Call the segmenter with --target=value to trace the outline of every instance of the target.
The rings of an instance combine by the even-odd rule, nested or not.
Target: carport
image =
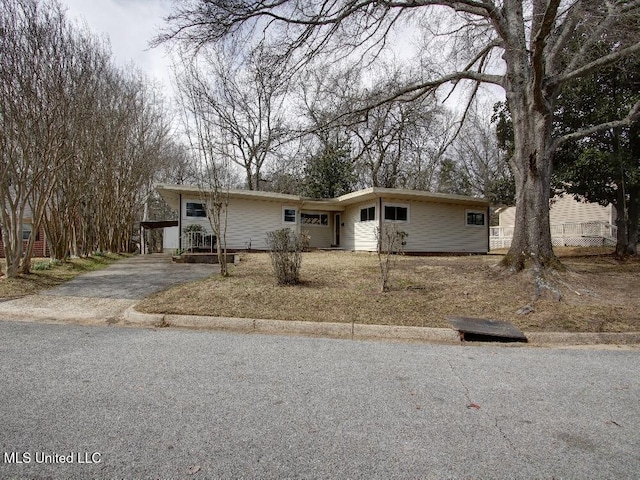
[[[149,239],[148,237],[150,233],[158,229],[163,229],[167,227],[178,227],[179,225],[178,220],[164,220],[162,221],[144,221],[140,222],[140,233],[141,237],[140,248],[140,253],[142,254],[157,253],[149,250],[148,245]]]

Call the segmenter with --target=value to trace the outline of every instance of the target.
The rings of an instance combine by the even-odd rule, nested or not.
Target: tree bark
[[[513,271],[520,271],[526,268],[532,268],[538,271],[560,267],[560,263],[553,252],[550,229],[549,206],[553,150],[552,141],[553,103],[555,99],[555,91],[545,91],[541,93],[536,85],[536,77],[525,54],[517,51],[506,51],[505,56],[509,57],[510,70],[507,75],[505,88],[508,105],[512,118],[514,134],[514,154],[510,161],[516,188],[516,211],[513,237],[510,249],[502,261],[503,266]]]
[[[629,201],[628,212],[629,218],[627,226],[627,242],[626,255],[637,255],[638,235],[640,216],[640,186],[635,186],[629,189]]]
[[[626,193],[622,188],[618,188],[617,193],[617,197],[614,205],[616,212],[616,218],[615,222],[617,230],[615,254],[618,256],[623,256],[627,253],[628,233],[628,221],[627,223],[628,207],[626,197]]]

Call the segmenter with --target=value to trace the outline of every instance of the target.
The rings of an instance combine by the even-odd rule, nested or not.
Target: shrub
[[[393,255],[402,254],[409,233],[399,230],[396,224],[384,224],[382,228],[376,227],[375,232],[378,245],[377,249],[381,275],[381,292],[385,292],[389,290],[389,278],[391,267],[391,260]]]
[[[267,233],[267,242],[270,252],[269,252],[278,285],[294,285],[299,283],[299,274],[301,265],[302,253],[308,247],[309,241],[309,236],[305,233],[299,234],[288,228],[278,230]]]

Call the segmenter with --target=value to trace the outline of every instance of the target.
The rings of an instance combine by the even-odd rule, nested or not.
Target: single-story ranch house
[[[294,195],[259,191],[229,190],[228,219],[226,234],[228,250],[267,250],[266,233],[286,226],[298,232],[305,231],[310,235],[310,247],[315,248],[337,248],[356,251],[375,251],[377,247],[375,228],[386,222],[394,222],[408,235],[404,249],[408,253],[487,253],[489,249],[489,202],[485,199],[412,190],[373,187],[330,199],[312,199]],[[165,228],[165,250],[187,249],[185,229],[191,225],[199,225],[209,233],[211,228],[198,186],[162,184],[156,187],[162,197],[178,214],[178,226]]]

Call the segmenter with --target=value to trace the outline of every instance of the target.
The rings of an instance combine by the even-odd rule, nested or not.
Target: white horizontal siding
[[[508,207],[500,212],[499,217],[499,225],[502,227],[513,227],[515,224],[515,211],[516,211],[515,207]]]
[[[550,202],[550,224],[555,225],[569,223],[603,222],[615,224],[615,214],[612,205],[604,207],[596,203],[576,201],[571,195],[555,196]],[[499,218],[499,225],[503,227],[515,226],[515,207],[509,207],[500,213]]]
[[[327,213],[329,217],[329,226],[300,226],[300,206],[292,202],[283,202],[262,200],[231,199],[228,208],[226,239],[228,249],[241,250],[250,248],[260,250],[268,249],[266,237],[268,232],[287,227],[297,231],[305,230],[311,237],[310,246],[322,248],[330,247],[333,240],[333,214],[326,212],[314,212],[318,213]],[[182,228],[195,224],[202,226],[210,234],[212,230],[208,218],[186,217],[186,202],[202,203],[198,198],[182,198]],[[283,211],[285,207],[297,208],[297,224],[284,224],[283,219]]]
[[[383,200],[383,210],[385,204],[404,205],[409,206],[408,222],[398,222],[399,228],[409,234],[405,248],[406,252],[458,252],[481,253],[487,251],[488,226],[479,227],[466,225],[466,212],[470,208],[462,205],[390,199]],[[279,229],[287,226],[297,231],[304,230],[311,236],[311,247],[328,247],[333,243],[334,227],[334,215],[329,213],[329,226],[303,226],[299,225],[300,211],[299,205],[276,201],[232,199],[229,205],[227,232],[227,249],[267,249],[266,236],[267,232]],[[381,213],[378,200],[371,200],[349,206],[341,215],[341,247],[350,250],[375,251],[377,247],[375,232]],[[201,225],[210,233],[211,227],[207,218],[186,217],[186,202],[200,202],[195,198],[183,198],[183,207],[182,228],[192,224]],[[283,211],[284,207],[296,207],[298,212],[298,223],[292,225],[283,223]],[[376,219],[372,221],[360,222],[360,209],[372,206],[376,207]]]
[[[163,232],[163,251],[168,252],[172,252],[179,248],[179,229],[176,225],[175,227],[164,227]]]
[[[571,196],[566,195],[562,197],[554,197],[551,203],[550,214],[550,224],[576,223],[597,222],[612,222],[611,215],[611,206],[604,207],[596,203],[589,203],[577,201]]]
[[[267,232],[287,227],[297,230],[298,224],[283,224],[283,207],[298,207],[290,203],[244,200],[233,199],[229,205],[227,232],[227,249],[245,249],[249,248],[262,250],[267,248]],[[299,222],[299,208],[297,214]]]
[[[466,225],[466,214],[467,210],[486,212],[484,208],[474,209],[461,205],[413,201],[389,198],[382,201],[382,212],[385,205],[399,205],[408,206],[408,222],[397,222],[398,229],[409,234],[404,248],[406,252],[430,252],[485,253],[488,249],[488,218],[486,218],[487,225],[480,227]],[[379,224],[380,207],[378,201],[373,202],[369,201],[350,206],[344,213],[344,220],[345,226],[342,230],[343,241],[342,246],[346,249],[372,251],[377,250],[377,241],[375,235],[375,229]],[[360,222],[360,209],[376,205],[376,221]]]
[[[333,236],[334,214],[329,212],[306,210],[306,209],[302,211],[306,213],[325,214],[328,216],[328,225],[300,225],[300,230],[306,232],[310,237],[310,247],[315,248],[329,248],[333,242]]]
[[[405,252],[428,252],[483,253],[488,251],[488,220],[485,209],[481,208],[477,209],[462,205],[421,202],[409,202],[409,222],[398,222],[398,229],[407,232]],[[467,226],[466,221],[466,214],[468,210],[477,211],[485,213],[485,226]]]
[[[369,201],[349,206],[342,215],[342,222],[344,225],[341,230],[341,245],[344,249],[351,250],[376,251],[377,247],[377,242],[375,236],[375,229],[378,225],[379,212],[377,201]],[[376,221],[360,222],[360,212],[361,208],[367,208],[372,206],[376,206]]]

